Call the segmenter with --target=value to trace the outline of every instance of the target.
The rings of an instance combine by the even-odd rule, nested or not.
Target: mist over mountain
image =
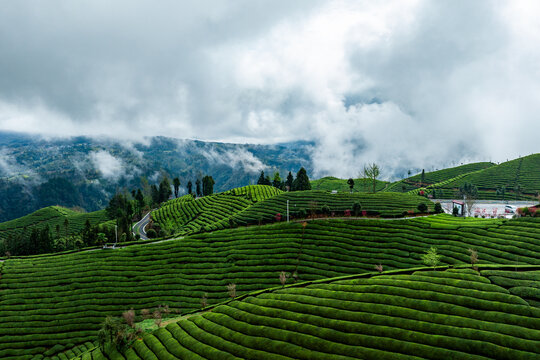
[[[261,170],[271,175],[278,170],[283,178],[289,171],[296,172],[301,166],[305,167],[311,176],[313,169],[311,156],[313,143],[304,141],[270,145],[237,144],[157,137],[144,138],[140,143],[83,137],[49,139],[41,137],[8,132],[0,132],[0,222],[19,217],[45,206],[60,205],[71,207],[81,207],[90,212],[105,207],[108,199],[116,192],[141,187],[141,179],[147,179],[150,184],[159,182],[163,176],[180,177],[181,191],[185,191],[187,183],[210,174],[216,182],[214,191],[222,191],[256,182]]]

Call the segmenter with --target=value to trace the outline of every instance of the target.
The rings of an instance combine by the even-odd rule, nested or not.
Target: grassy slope
[[[256,222],[259,218],[265,221],[272,221],[278,213],[282,215],[286,215],[287,205],[287,199],[289,202],[289,212],[294,218],[302,209],[308,216],[311,212],[312,208],[319,214],[325,205],[338,216],[342,215],[345,210],[352,210],[354,203],[358,203],[362,206],[362,210],[367,211],[369,215],[379,215],[385,217],[389,217],[402,216],[404,212],[418,213],[417,206],[421,203],[425,203],[430,211],[433,211],[433,203],[424,197],[406,194],[388,193],[377,193],[373,194],[367,193],[341,193],[333,194],[326,191],[313,190],[309,191],[283,193],[253,205],[238,214],[234,217],[237,222],[241,224],[248,224]]]
[[[435,271],[424,269],[410,274],[386,274],[331,281],[270,291],[216,307],[207,312],[171,324],[136,342],[125,354],[128,359],[171,359],[175,358],[196,359],[385,359],[537,359],[540,354],[540,309],[530,306],[521,296],[496,283],[540,281],[540,271],[519,271],[481,270],[480,274],[470,269]],[[102,354],[100,350],[93,350],[92,359],[114,359]],[[528,287],[537,291],[538,287]]]
[[[279,271],[297,272],[301,280],[313,280],[372,271],[374,265],[380,263],[387,269],[411,268],[421,265],[421,255],[431,246],[436,246],[445,264],[462,264],[468,262],[468,248],[478,249],[481,263],[514,264],[540,264],[537,254],[540,250],[540,223],[533,220],[509,221],[474,219],[462,220],[443,215],[432,218],[393,221],[371,220],[341,221],[321,221],[309,223],[304,230],[301,224],[295,223],[233,229],[200,234],[183,239],[107,251],[92,251],[60,256],[54,255],[8,260],[2,263],[0,286],[0,359],[27,359],[58,344],[55,350],[94,340],[98,328],[106,315],[120,315],[122,311],[132,308],[139,310],[163,304],[186,311],[198,308],[200,298],[207,292],[210,305],[227,299],[227,284],[235,282],[239,294],[279,285]]]
[[[219,193],[199,198],[195,200],[190,194],[177,199],[169,201],[158,210],[152,213],[152,219],[171,234],[183,235],[205,231],[217,230],[229,227],[229,219],[239,212],[244,210],[256,203],[277,195],[283,192],[271,186],[263,185],[251,185],[245,187],[233,189],[223,193]]]
[[[532,200],[540,189],[540,154],[534,154],[492,166],[488,163],[475,163],[425,174],[425,184],[420,183],[421,177],[418,175],[393,183],[384,190],[390,192],[412,192],[424,186],[428,186],[428,193],[432,192],[431,188],[435,188],[445,198],[451,198],[456,197],[456,193],[460,186],[468,182],[478,186],[480,199],[502,199],[496,193],[497,187],[506,186],[506,199],[525,200]],[[513,189],[520,184],[522,194],[516,195]]]
[[[489,162],[478,162],[445,169],[443,169],[431,172],[426,172],[425,175],[424,184],[433,184],[441,182],[450,179],[454,178],[459,175],[465,174],[488,168],[494,166],[494,164]],[[407,182],[412,183],[421,183],[421,174],[417,174],[406,179]]]
[[[488,168],[494,165],[494,164],[487,162],[481,162],[477,163],[473,163],[445,169],[425,173],[424,183],[421,183],[421,173],[402,180],[390,184],[384,191],[391,192],[408,192],[426,186],[448,181],[460,176],[463,176],[472,172]]]
[[[87,213],[81,213],[73,211],[69,209],[57,206],[50,206],[39,210],[33,213],[20,218],[5,222],[0,224],[0,241],[24,235],[29,236],[33,228],[41,229],[47,225],[49,225],[51,232],[56,236],[56,226],[60,225],[60,236],[66,235],[64,225],[65,219],[68,219],[68,234],[74,234],[78,233],[82,230],[87,219],[91,222],[92,225],[108,220],[104,210]]]
[[[388,193],[344,193],[332,194],[327,191],[316,190],[295,192],[283,192],[270,186],[258,185],[253,185],[248,187],[236,189],[223,193],[216,194],[195,200],[190,196],[185,196],[169,202],[153,213],[152,218],[170,233],[183,235],[229,228],[231,219],[240,224],[257,224],[260,218],[265,222],[274,222],[277,212],[286,217],[286,204],[289,199],[291,216],[295,216],[301,209],[308,215],[313,207],[319,214],[325,205],[338,215],[343,215],[344,210],[352,210],[354,202],[358,202],[371,215],[394,216],[400,216],[405,212],[418,212],[417,207],[420,203],[424,203],[433,211],[433,203],[422,197],[402,194]]]
[[[350,192],[350,188],[347,183],[347,179],[341,179],[333,177],[326,177],[319,179],[310,181],[311,186],[313,190],[324,190],[329,191],[336,190],[339,192]],[[358,178],[354,180],[354,185],[353,192],[371,192],[373,185],[372,180],[362,178]],[[385,181],[376,180],[376,191],[380,191],[384,189],[389,183]]]
[[[540,189],[540,153],[505,162],[487,169],[483,171],[466,176],[446,186],[456,188],[467,182],[475,184],[481,190],[490,190],[494,191],[498,186],[506,186],[508,191],[513,189],[518,184],[521,186],[523,191],[532,194]]]

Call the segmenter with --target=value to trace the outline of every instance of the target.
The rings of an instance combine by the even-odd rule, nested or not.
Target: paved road
[[[133,232],[135,236],[138,232],[139,233],[142,240],[148,240],[147,234],[145,229],[148,224],[150,220],[150,216],[152,211],[150,211],[137,223],[133,226]]]

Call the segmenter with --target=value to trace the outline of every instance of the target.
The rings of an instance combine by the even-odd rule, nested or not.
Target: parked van
[[[514,214],[516,211],[517,207],[515,206],[510,205],[506,205],[505,208],[505,213],[510,214]]]

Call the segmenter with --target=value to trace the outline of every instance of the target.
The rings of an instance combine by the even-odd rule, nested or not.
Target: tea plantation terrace
[[[458,167],[425,173],[423,183],[421,174],[416,175],[389,185],[384,191],[391,192],[405,192],[416,193],[423,188],[432,194],[435,189],[437,198],[454,199],[459,188],[467,183],[475,185],[478,189],[478,198],[486,200],[527,200],[536,199],[540,190],[540,178],[537,173],[540,166],[540,154],[533,154],[496,165],[489,163],[477,163],[469,164]],[[500,190],[504,188],[504,195]]]
[[[434,207],[433,203],[424,197],[413,195],[394,193],[378,193],[374,194],[360,193],[343,193],[333,194],[327,191],[316,190],[292,192],[283,192],[273,187],[265,185],[254,185],[195,199],[190,194],[166,203],[159,209],[152,213],[152,218],[159,228],[165,230],[161,235],[171,234],[184,235],[207,231],[219,230],[236,226],[259,224],[276,221],[277,214],[285,221],[288,201],[291,218],[305,218],[313,213],[322,214],[326,208],[327,216],[343,216],[347,209],[352,214],[356,203],[367,216],[398,217],[408,214],[419,213],[418,205],[424,203],[429,211],[433,211]]]
[[[97,359],[259,359],[464,359],[537,359],[540,355],[540,309],[532,306],[518,294],[508,290],[506,286],[525,284],[527,289],[538,292],[538,288],[529,284],[540,281],[540,271],[490,270],[481,268],[479,272],[469,269],[452,269],[438,272],[424,269],[407,274],[387,274],[360,276],[353,279],[326,280],[308,285],[295,286],[267,291],[211,308],[199,315],[195,315],[168,325],[145,336],[122,354],[108,347],[103,353],[98,347],[79,356],[78,360]]]
[[[114,251],[92,251],[61,255],[48,255],[6,260],[0,264],[0,359],[30,359],[37,355],[50,356],[77,345],[95,341],[98,329],[107,315],[120,316],[122,312],[132,308],[137,312],[164,304],[183,313],[200,308],[200,299],[206,294],[210,305],[224,301],[229,297],[227,284],[235,284],[239,295],[280,285],[279,275],[282,271],[299,276],[297,281],[311,281],[332,277],[372,272],[375,265],[381,264],[385,270],[414,268],[423,265],[421,257],[431,247],[436,247],[443,264],[461,265],[469,262],[469,247],[478,250],[480,264],[540,265],[540,223],[534,218],[514,220],[462,219],[443,214],[433,217],[391,221],[373,220],[324,220],[308,223],[305,227],[300,223],[279,223],[274,225],[245,227],[198,234],[181,239],[146,245],[137,245]],[[540,301],[539,293],[527,290],[527,300]],[[516,333],[528,333],[520,319],[516,324]],[[514,315],[519,313],[510,312],[495,319],[497,324]],[[435,306],[435,313],[445,308],[441,304]],[[374,291],[388,287],[376,285]],[[518,350],[529,352],[527,345]],[[348,297],[349,290],[343,292],[344,299]],[[485,324],[488,329],[499,325]],[[417,288],[411,294],[420,294]],[[343,354],[336,349],[335,355]],[[471,290],[471,296],[478,294]]]
[[[52,232],[56,232],[56,227],[59,226],[61,236],[68,234],[75,234],[80,232],[84,227],[87,220],[93,225],[99,224],[109,220],[104,210],[87,213],[82,213],[58,206],[50,206],[39,210],[20,218],[0,223],[0,241],[6,241],[11,238],[17,238],[24,235],[29,236],[31,232],[34,228],[40,230],[48,225]],[[65,226],[67,223],[67,229]]]

